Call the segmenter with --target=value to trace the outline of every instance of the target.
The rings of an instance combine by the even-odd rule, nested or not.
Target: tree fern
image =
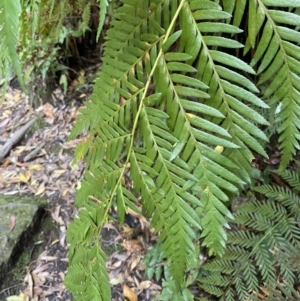
[[[258,90],[241,72],[254,74],[254,70],[238,58],[220,51],[217,47],[234,48],[243,46],[228,37],[222,38],[218,36],[220,30],[232,35],[241,31],[237,27],[221,22],[230,19],[230,14],[224,12],[218,4],[210,1],[171,1],[126,1],[115,13],[111,29],[107,31],[103,64],[98,75],[91,100],[81,112],[69,138],[74,137],[88,129],[89,133],[86,141],[80,144],[76,151],[76,159],[87,157],[87,167],[82,185],[77,195],[77,205],[86,207],[91,216],[96,215],[93,199],[97,199],[105,209],[104,218],[93,225],[100,229],[111,205],[116,203],[122,219],[128,206],[134,208],[135,198],[124,183],[123,176],[129,172],[136,193],[142,196],[143,214],[151,219],[151,225],[160,234],[159,239],[164,257],[168,258],[171,278],[179,290],[189,259],[195,251],[193,242],[201,236],[210,253],[220,255],[224,253],[226,238],[225,227],[229,227],[227,220],[233,217],[224,203],[228,201],[227,193],[237,193],[239,187],[249,180],[250,162],[253,157],[251,150],[267,156],[259,141],[268,139],[257,125],[269,123],[252,108],[256,106],[266,108],[266,104],[254,94]],[[71,224],[69,231],[69,241],[73,246],[72,234],[76,231]],[[73,289],[71,282],[72,272],[66,278],[69,289]],[[86,239],[83,235],[81,245],[86,245]],[[70,255],[70,268],[75,263]]]
[[[223,258],[217,258],[203,265],[204,270],[209,271],[209,275],[200,279],[201,287],[212,295],[218,296],[220,300],[259,300],[263,296],[265,300],[293,300],[300,295],[294,288],[294,284],[299,280],[299,248],[300,230],[297,223],[299,219],[300,205],[300,200],[292,184],[291,189],[274,186],[262,186],[255,189],[269,198],[261,201],[255,200],[238,207],[235,217],[235,225],[228,235],[228,244]],[[297,177],[297,173],[286,171],[280,173],[284,178],[289,179]]]

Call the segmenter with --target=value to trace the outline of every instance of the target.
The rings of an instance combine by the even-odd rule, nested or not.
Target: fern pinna
[[[226,203],[250,178],[252,151],[267,156],[260,142],[268,140],[259,125],[267,126],[268,122],[258,112],[258,108],[268,108],[267,104],[255,94],[259,91],[246,75],[255,75],[255,70],[236,56],[228,54],[244,45],[232,39],[242,31],[237,27],[249,8],[249,38],[246,42],[246,51],[254,46],[262,26],[276,25],[264,22],[265,18],[276,18],[275,13],[266,15],[268,4],[274,7],[281,5],[283,1],[261,1],[251,0],[246,7],[246,1],[223,1],[223,9],[217,1],[183,0],[164,1],[160,0],[124,0],[122,5],[114,13],[110,28],[106,34],[105,50],[91,100],[81,112],[71,134],[70,139],[88,131],[87,139],[77,147],[75,160],[86,158],[87,163],[83,181],[76,198],[76,205],[83,208],[68,230],[70,268],[65,282],[78,300],[110,300],[104,254],[99,239],[99,233],[112,205],[116,203],[121,223],[128,207],[136,211],[136,196],[141,195],[143,215],[151,219],[151,226],[158,232],[163,256],[167,258],[171,277],[175,284],[176,290],[180,290],[189,260],[195,252],[194,242],[202,237],[202,245],[207,247],[210,255],[223,256],[227,237],[226,229],[233,217]],[[270,56],[267,46],[260,42],[253,62],[253,68],[258,62],[264,65],[261,81],[274,77],[276,83],[276,69],[270,76],[264,74],[275,69],[266,63]],[[292,133],[284,126],[278,130],[282,135],[281,149],[286,152],[284,140],[297,138],[297,131]],[[264,96],[274,96],[273,101],[287,101],[279,97],[283,92],[273,88],[278,84],[271,84],[272,89]],[[129,174],[133,183],[134,191],[129,190],[124,179],[124,174]],[[279,123],[293,122],[289,115],[283,113]],[[293,153],[297,143],[292,143],[287,152]],[[290,39],[283,33],[282,38]],[[284,103],[282,111],[287,109]]]
[[[267,197],[267,199],[250,201],[238,207],[235,216],[235,225],[228,235],[228,243],[226,251],[223,257],[216,258],[201,267],[208,275],[200,279],[200,286],[206,291],[213,295],[218,296],[220,300],[284,300],[298,300],[300,295],[294,286],[299,282],[300,246],[299,242],[300,236],[300,231],[298,223],[300,217],[299,178],[299,172],[277,172],[289,184],[290,188],[278,186],[265,185],[254,189]]]

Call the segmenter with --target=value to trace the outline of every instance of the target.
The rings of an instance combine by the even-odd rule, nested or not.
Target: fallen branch
[[[3,159],[10,151],[14,145],[18,143],[32,125],[36,122],[37,118],[37,116],[29,121],[17,131],[14,133],[12,137],[8,139],[5,143],[0,149],[0,159]]]

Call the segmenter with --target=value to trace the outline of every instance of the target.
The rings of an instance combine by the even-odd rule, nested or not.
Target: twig
[[[41,149],[45,146],[45,142],[40,143],[33,151],[30,152],[30,153],[24,157],[23,162],[26,162],[30,160],[36,156]]]
[[[14,145],[18,143],[32,125],[36,122],[37,118],[37,116],[29,121],[17,131],[14,133],[12,137],[8,139],[4,145],[0,148],[0,159],[3,159],[10,151]]]

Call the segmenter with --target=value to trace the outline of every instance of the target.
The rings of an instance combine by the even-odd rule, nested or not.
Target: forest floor
[[[37,235],[34,245],[29,246],[31,255],[23,268],[24,278],[18,283],[11,283],[5,295],[5,290],[0,293],[7,297],[11,287],[15,287],[19,293],[20,300],[63,301],[71,300],[71,296],[64,286],[64,279],[68,268],[66,233],[69,224],[76,215],[77,210],[74,204],[76,188],[79,187],[84,169],[84,161],[72,163],[75,147],[83,137],[71,141],[67,140],[79,109],[88,98],[88,94],[80,92],[73,97],[68,97],[68,101],[61,100],[54,105],[47,101],[36,109],[32,108],[27,96],[18,90],[9,89],[0,108],[0,139],[8,139],[25,124],[35,118],[36,120],[29,130],[0,162],[0,193],[6,195],[28,195],[43,196],[47,198],[48,205],[46,217],[50,218],[52,225],[49,232]],[[147,223],[141,216],[129,216],[122,227],[118,227],[116,223],[107,223],[100,239],[109,254],[107,264],[112,290],[112,300],[119,301],[126,297],[128,301],[151,300],[161,291],[161,287],[153,281],[149,281],[145,276],[145,265],[142,261],[146,251],[157,238],[149,232]],[[39,249],[38,254],[32,251]]]

